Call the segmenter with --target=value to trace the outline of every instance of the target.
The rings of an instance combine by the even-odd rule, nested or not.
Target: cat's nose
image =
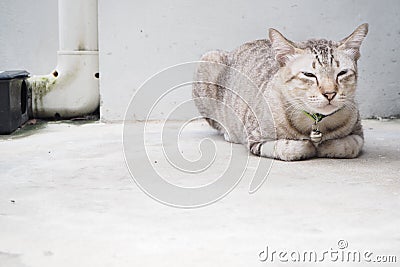
[[[335,97],[337,93],[335,92],[326,92],[328,93],[323,93],[323,96],[329,100],[330,101]]]

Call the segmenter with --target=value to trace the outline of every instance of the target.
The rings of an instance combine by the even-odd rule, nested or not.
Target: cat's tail
[[[214,128],[221,131],[222,129],[221,125],[211,118],[218,118],[219,109],[217,102],[213,100],[223,101],[224,91],[223,93],[223,88],[217,85],[221,77],[229,64],[228,52],[217,50],[219,51],[212,51],[208,52],[201,57],[199,65],[195,73],[192,94],[195,103],[201,115],[206,118],[206,121]]]

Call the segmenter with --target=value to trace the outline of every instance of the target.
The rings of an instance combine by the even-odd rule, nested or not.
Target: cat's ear
[[[362,43],[368,32],[368,24],[366,23],[357,27],[355,31],[352,34],[340,41],[340,46],[337,48],[342,50],[348,55],[355,60],[358,60],[360,56],[360,47]]]
[[[269,38],[271,42],[273,50],[275,51],[275,58],[281,65],[285,65],[290,58],[295,54],[299,52],[299,50],[295,45],[295,44],[287,39],[278,31],[270,27],[269,32]]]

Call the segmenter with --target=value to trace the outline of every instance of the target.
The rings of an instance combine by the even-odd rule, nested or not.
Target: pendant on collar
[[[310,113],[306,111],[303,112],[309,117],[314,120],[314,123],[312,125],[312,129],[310,135],[310,140],[314,143],[320,143],[322,139],[323,134],[319,131],[318,127],[318,123],[328,115],[325,115],[317,113]]]
[[[318,128],[317,124],[313,124],[311,133],[310,134],[310,140],[314,143],[320,143],[322,140],[322,136],[323,136],[322,132],[319,131]]]

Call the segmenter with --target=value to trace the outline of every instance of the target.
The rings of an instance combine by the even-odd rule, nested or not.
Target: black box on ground
[[[29,73],[26,71],[0,71],[0,134],[10,134],[28,120],[28,85],[26,80],[29,76]]]

